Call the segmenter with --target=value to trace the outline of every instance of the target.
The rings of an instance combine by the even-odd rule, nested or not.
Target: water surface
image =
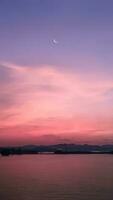
[[[20,156],[0,157],[0,200],[52,200],[50,199],[57,200],[113,200],[113,155],[29,155],[25,156]]]

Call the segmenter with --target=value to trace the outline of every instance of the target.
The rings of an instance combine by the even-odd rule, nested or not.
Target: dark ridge
[[[0,147],[0,154],[3,156],[15,155],[32,154],[46,153],[63,154],[113,154],[113,145],[91,145],[85,144],[81,145],[77,144],[58,144],[54,145],[28,145],[17,147]]]

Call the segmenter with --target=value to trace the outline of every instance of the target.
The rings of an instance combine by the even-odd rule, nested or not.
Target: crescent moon
[[[58,44],[58,41],[55,39],[52,40],[54,44]]]

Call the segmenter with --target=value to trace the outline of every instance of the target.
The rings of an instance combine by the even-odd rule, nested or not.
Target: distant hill
[[[30,154],[47,153],[56,153],[61,154],[78,153],[113,153],[113,145],[91,145],[85,144],[81,145],[75,144],[56,144],[54,145],[28,145],[17,147],[0,147],[0,154],[3,155],[12,155],[16,154],[17,155],[26,154]]]

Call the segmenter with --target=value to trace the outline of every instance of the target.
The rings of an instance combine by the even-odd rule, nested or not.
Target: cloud
[[[20,66],[8,63],[0,63],[0,107],[1,111],[0,120],[0,127],[3,128],[11,127],[26,126],[31,127],[30,132],[35,135],[40,132],[43,134],[47,131],[47,133],[52,133],[56,132],[60,133],[67,132],[71,133],[78,132],[86,133],[86,131],[93,129],[97,129],[101,126],[95,120],[104,119],[104,120],[100,122],[102,124],[100,130],[103,130],[102,125],[105,129],[105,132],[112,130],[111,125],[111,121],[109,124],[107,119],[112,119],[113,113],[113,105],[109,104],[109,100],[113,99],[112,91],[113,85],[113,81],[106,77],[102,77],[99,75],[95,76],[91,74],[86,75],[64,70],[60,71],[56,66],[30,66],[32,67],[24,66]],[[32,122],[34,126],[32,126]]]

